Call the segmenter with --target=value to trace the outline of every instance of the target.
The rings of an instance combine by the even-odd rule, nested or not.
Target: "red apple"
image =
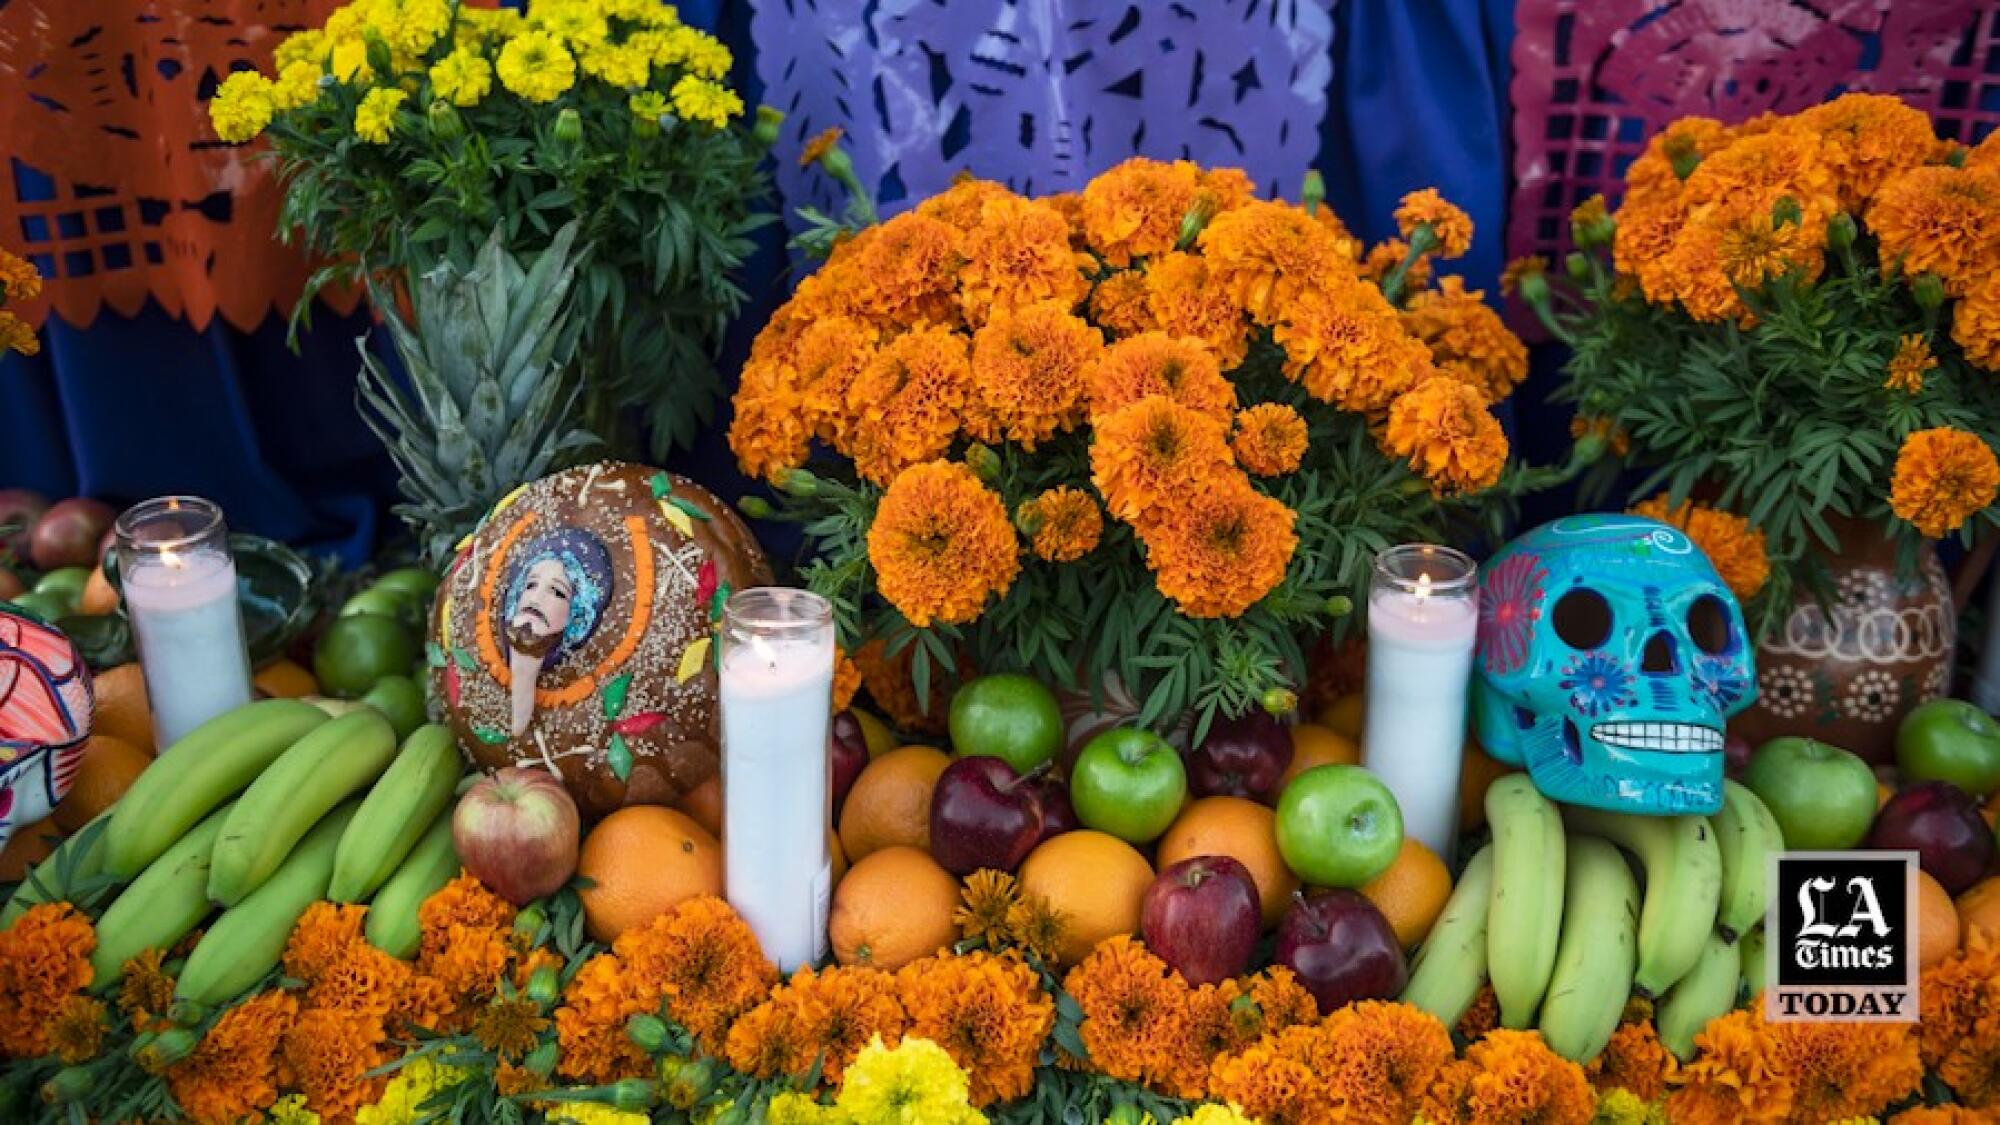
[[[982,755],[956,759],[940,774],[933,791],[930,810],[930,843],[932,855],[947,871],[962,877],[982,868],[1013,872],[1042,838],[1043,811],[1035,778],[1022,776],[1004,759]]]
[[[1069,798],[1067,787],[1063,781],[1052,774],[1045,774],[1038,781],[1037,787],[1043,810],[1043,826],[1038,842],[1063,833],[1076,830],[1082,827]]]
[[[1218,718],[1211,725],[1203,742],[1188,755],[1187,763],[1190,787],[1196,797],[1225,795],[1243,797],[1265,803],[1275,800],[1295,750],[1288,729],[1276,718],[1262,710],[1254,710],[1236,718]]]
[[[117,514],[102,501],[86,498],[72,498],[53,504],[35,525],[32,536],[31,552],[36,568],[47,571],[70,567],[94,567],[98,560],[95,553],[106,530],[112,526]]]
[[[0,490],[0,529],[12,525],[14,529],[0,537],[0,550],[11,551],[19,562],[29,561],[33,528],[47,510],[50,503],[45,496],[28,489],[10,488]]]
[[[1314,995],[1322,1015],[1359,1000],[1392,998],[1401,993],[1408,980],[1407,965],[1393,929],[1374,904],[1356,890],[1339,889],[1298,896],[1278,928],[1273,960],[1291,969],[1302,985]]]
[[[0,601],[12,600],[25,592],[27,588],[20,578],[11,570],[0,566]]]
[[[476,782],[461,798],[453,814],[453,841],[462,865],[495,893],[518,907],[560,889],[573,877],[577,866],[580,824],[576,805],[558,778],[543,769],[505,767]]]
[[[1920,868],[1937,880],[1950,895],[1957,896],[1981,879],[1995,853],[1995,835],[1980,815],[1978,802],[1963,790],[1944,781],[1923,781],[1903,789],[1882,806],[1866,841],[1868,848],[1887,850],[1913,850],[1918,853]]]
[[[1198,856],[1179,861],[1159,872],[1142,897],[1141,934],[1144,944],[1183,976],[1190,985],[1214,984],[1245,972],[1263,930],[1260,898],[1253,878],[1242,862],[1228,856]]]
[[[829,738],[830,778],[833,814],[836,820],[850,789],[870,760],[865,734],[858,718],[850,710],[833,715]]]

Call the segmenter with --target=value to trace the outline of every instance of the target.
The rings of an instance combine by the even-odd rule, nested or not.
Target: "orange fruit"
[[[150,754],[155,752],[153,721],[141,666],[135,662],[118,665],[94,676],[95,705],[92,729],[96,733],[114,736]]]
[[[319,694],[319,685],[310,671],[290,659],[281,658],[255,671],[253,675],[253,685],[267,696],[275,698],[297,698]]]
[[[1063,965],[1072,965],[1083,959],[1099,942],[1114,936],[1139,932],[1142,898],[1156,873],[1141,854],[1118,837],[1092,830],[1077,830],[1058,835],[1039,844],[1023,863],[1017,876],[1020,889],[1041,896],[1065,921],[1065,931],[1058,958]]]
[[[149,755],[122,739],[106,734],[93,734],[87,741],[71,788],[51,814],[56,826],[65,832],[75,832],[117,801],[153,760]]]
[[[1202,855],[1227,856],[1243,863],[1256,885],[1266,929],[1275,926],[1281,919],[1300,883],[1280,857],[1275,838],[1275,813],[1271,808],[1246,798],[1215,795],[1189,803],[1158,842],[1158,867],[1163,869],[1182,860]]]
[[[116,612],[120,601],[119,595],[109,582],[101,566],[92,570],[79,599],[78,612],[84,615],[107,615]]]
[[[831,883],[836,886],[841,882],[849,868],[849,864],[837,833],[829,829],[828,836],[828,844],[831,863],[830,878]]]
[[[1419,943],[1428,934],[1449,898],[1452,888],[1451,874],[1443,861],[1423,843],[1406,836],[1397,857],[1383,873],[1359,888],[1361,894],[1374,903],[1388,921],[1402,946],[1407,949]]]
[[[884,720],[869,711],[857,707],[850,710],[860,724],[869,755],[872,759],[896,748],[898,744],[897,736]]]
[[[938,778],[951,761],[943,752],[928,747],[908,746],[892,750],[871,761],[855,781],[842,808],[839,830],[848,861],[856,863],[881,848],[902,845],[928,850],[931,796]]]
[[[630,806],[614,811],[586,834],[579,853],[578,873],[595,884],[579,893],[591,937],[608,944],[627,930],[646,924],[686,899],[700,895],[720,896],[723,892],[722,851],[714,837],[685,813],[657,806]]]
[[[1877,802],[1878,811],[1890,800],[1895,796],[1897,790],[1878,779],[1876,786]]]
[[[47,858],[52,852],[57,841],[49,838],[61,835],[50,819],[17,827],[0,853],[0,882],[18,882],[24,878],[29,868]]]
[[[829,919],[829,940],[836,959],[843,965],[862,965],[890,971],[949,947],[960,935],[952,917],[959,901],[960,883],[925,851],[915,847],[892,845],[877,849],[853,864],[832,895]]]
[[[1918,969],[1926,969],[1937,964],[1959,949],[1961,936],[1961,923],[1958,910],[1949,894],[1938,881],[1927,873],[1918,871],[1917,910]]]
[[[1308,769],[1327,764],[1360,765],[1360,746],[1350,737],[1342,734],[1327,726],[1315,723],[1300,723],[1291,728],[1293,754],[1291,762],[1281,778],[1279,789],[1280,793],[1296,777]]]
[[[674,807],[691,817],[694,821],[719,840],[723,837],[723,808],[721,782],[718,774],[684,794]]]
[[[1956,899],[1955,908],[1960,923],[1961,939],[1968,939],[1976,931],[1982,931],[1991,939],[2000,939],[2000,876],[1985,878]]]
[[[1459,797],[1459,829],[1466,833],[1486,823],[1484,797],[1492,782],[1505,775],[1519,771],[1519,767],[1507,765],[1493,758],[1475,743],[1469,740],[1465,746],[1461,769]]]
[[[1359,742],[1365,719],[1366,702],[1364,693],[1356,693],[1342,697],[1322,710],[1316,717],[1318,722],[1351,741]]]

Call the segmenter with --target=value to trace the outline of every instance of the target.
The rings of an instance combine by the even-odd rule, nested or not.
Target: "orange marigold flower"
[[[1506,398],[1528,375],[1528,353],[1525,345],[1484,301],[1483,291],[1467,291],[1459,277],[1446,278],[1439,290],[1414,294],[1401,318],[1406,328],[1426,345],[1437,370],[1476,388],[1492,403]]]
[[[2000,371],[2000,271],[1981,278],[1970,285],[1963,297],[1952,306],[1951,338],[1960,346],[1968,362],[1988,371]]]
[[[918,214],[940,221],[955,230],[967,230],[978,223],[984,205],[991,200],[1014,197],[1014,193],[1002,183],[963,174],[956,176],[948,189],[921,202],[913,210]]]
[[[1195,204],[1202,183],[1198,168],[1188,161],[1163,162],[1135,156],[1099,174],[1082,190],[1080,212],[1089,246],[1108,263],[1122,267],[1135,258],[1156,256],[1175,248],[1184,219]]]
[[[40,345],[35,329],[13,313],[5,310],[0,310],[0,356],[10,351],[29,356],[39,355]]]
[[[1175,1044],[1175,1060],[1170,1076],[1162,1085],[1166,1093],[1187,1100],[1199,1100],[1206,1092],[1214,1061],[1221,1056],[1244,1049],[1262,1036],[1246,1034],[1250,1027],[1262,1021],[1254,1018],[1239,1018],[1236,1010],[1243,995],[1241,983],[1233,978],[1192,988],[1187,993],[1187,1015],[1180,1040]],[[1254,1004],[1244,1003],[1239,1006],[1248,1011],[1254,1010]]]
[[[1320,1029],[1320,1062],[1315,1072],[1353,1121],[1413,1121],[1425,1096],[1443,1067],[1456,1057],[1450,1034],[1434,1016],[1409,1004],[1379,1001],[1365,1001],[1334,1011]],[[1514,1067],[1504,1072],[1510,1081],[1537,1071]],[[1566,1104],[1550,1096],[1537,1104],[1551,1106]],[[1562,1120],[1558,1115],[1545,1120]]]
[[[832,126],[815,135],[802,146],[798,159],[798,165],[803,168],[818,163],[841,141],[845,131],[839,126]]]
[[[1448,260],[1460,257],[1469,250],[1474,235],[1474,225],[1468,213],[1446,200],[1435,188],[1425,188],[1404,195],[1393,215],[1399,231],[1406,240],[1414,240],[1419,226],[1428,225],[1436,240],[1438,256]]]
[[[1625,210],[1637,205],[1648,206],[1663,198],[1680,194],[1684,180],[1705,156],[1731,142],[1735,132],[1716,119],[1698,116],[1687,116],[1675,120],[1649,140],[1645,149],[1627,170],[1627,190],[1619,215],[1621,226],[1626,219]]]
[[[837,647],[832,695],[832,710],[836,713],[848,710],[862,685],[862,675],[859,667],[844,648]]]
[[[316,967],[312,982],[306,990],[304,1001],[308,1007],[337,1008],[362,1013],[382,1021],[405,1008],[405,994],[413,974],[409,964],[386,953],[364,941],[355,941],[334,955],[329,963]],[[448,985],[454,994],[491,992],[505,963],[503,954],[500,958],[486,957],[468,962],[493,971],[484,977]],[[468,940],[467,945],[480,946],[490,943],[492,931],[481,930]]]
[[[1821,161],[1833,172],[1843,208],[1856,208],[1865,204],[1887,178],[1899,172],[1925,164],[1940,155],[1941,148],[1928,115],[1889,95],[1848,93],[1797,114],[1798,124],[1818,135]]]
[[[867,536],[868,555],[880,593],[919,629],[935,623],[960,624],[979,618],[991,596],[1005,596],[1019,570],[1018,545],[1002,500],[961,462],[932,461],[906,469],[893,480],[878,505]]]
[[[66,902],[33,905],[6,929],[0,931],[0,1013],[0,1054],[18,1059],[49,1053],[49,1026],[74,994],[89,986],[92,978],[90,959],[97,941],[90,921]]]
[[[1112,514],[1127,521],[1139,519],[1157,505],[1199,492],[1233,467],[1224,423],[1215,416],[1161,395],[1151,395],[1111,412],[1097,421],[1091,451],[1093,482]]]
[[[488,889],[473,874],[462,873],[419,905],[419,920],[426,948],[441,944],[450,927],[455,925],[496,930],[512,928],[516,912],[513,906]]]
[[[1326,1062],[1322,1029],[1315,1025],[1300,1025],[1267,1036],[1250,1047],[1218,1057],[1213,1063],[1208,1090],[1210,1097],[1239,1107],[1245,1115],[1269,1125],[1316,1125],[1320,1122],[1342,1119],[1343,1110],[1317,1068]]]
[[[1977,435],[1948,426],[1913,432],[1903,442],[1892,475],[1891,508],[1898,517],[1909,522],[1927,537],[1939,538],[1961,527],[1966,520],[1992,503],[2000,486],[2000,467],[1991,448]]]
[[[1723,275],[1735,285],[1754,290],[1766,282],[1794,272],[1808,280],[1817,279],[1824,266],[1825,222],[1773,221],[1768,213],[1717,205],[1702,222],[1716,224],[1716,252]]]
[[[1610,220],[1604,195],[1600,191],[1586,198],[1571,210],[1570,221],[1572,228],[1585,229],[1596,227]]]
[[[1897,349],[1888,366],[1888,374],[1884,382],[1886,388],[1904,391],[1911,394],[1919,393],[1923,388],[1926,374],[1940,365],[1930,348],[1927,337],[1922,334],[1907,334],[1900,337]]]
[[[1669,1080],[1674,1088],[1666,1103],[1669,1120],[1690,1125],[1719,1125],[1780,1122],[1786,1120],[1792,1109],[1794,1092],[1790,1077],[1781,1068],[1764,1029],[1761,1013],[1754,1004],[1751,1009],[1738,1009],[1715,1020],[1695,1036],[1696,1057],[1686,1065],[1675,1067]]]
[[[879,1036],[888,1044],[901,1040],[906,1019],[894,976],[867,967],[834,967],[821,971],[803,967],[761,1003],[736,1020],[727,1033],[726,1056],[733,1069],[761,1078],[802,1074],[820,1059],[824,1083],[837,1086],[845,1070],[872,1038]]]
[[[1079,1031],[1093,1069],[1114,1079],[1153,1085],[1171,1082],[1175,1071],[1175,1046],[1185,1034],[1189,988],[1179,974],[1128,934],[1104,940],[1064,978],[1063,986],[1084,1012]]]
[[[38,271],[30,261],[0,247],[0,296],[9,302],[33,300],[42,293],[42,280]]]
[[[1651,203],[1636,202],[1630,196],[1620,209],[1613,244],[1615,266],[1621,275],[1636,278],[1646,298],[1654,304],[1668,304],[1674,300],[1674,274],[1667,271],[1668,258],[1687,220],[1686,206],[1677,194]]]
[[[1013,905],[1018,901],[1020,892],[1015,877],[1006,872],[983,867],[965,878],[961,890],[961,904],[954,909],[953,920],[965,939],[979,941],[992,949],[1006,940],[1006,918]]]
[[[1435,493],[1477,492],[1497,482],[1509,452],[1506,437],[1478,391],[1449,378],[1433,377],[1400,397],[1391,406],[1385,438],[1386,449],[1395,457],[1407,458],[1413,470],[1428,479]]]
[[[1279,501],[1256,491],[1240,473],[1220,474],[1173,502],[1149,508],[1136,525],[1159,590],[1189,616],[1207,618],[1240,616],[1282,582],[1298,541],[1294,526],[1296,513]]]
[[[1989,1117],[1976,1110],[1958,1105],[1938,1105],[1934,1106],[1918,1106],[1899,1112],[1893,1119],[1893,1125],[1987,1125]]]
[[[1531,276],[1541,276],[1546,274],[1550,263],[1546,256],[1535,254],[1512,259],[1504,266],[1499,278],[1499,289],[1503,296],[1511,296],[1519,290],[1522,281]]]
[[[477,999],[493,994],[511,956],[506,931],[485,926],[453,924],[441,933],[434,944],[428,931],[418,959],[418,971],[436,980],[453,999]],[[379,961],[349,966],[352,970],[364,973],[387,970]]]
[[[1090,418],[1100,425],[1106,416],[1150,396],[1160,396],[1224,421],[1236,407],[1236,387],[1222,374],[1217,355],[1197,340],[1172,336],[1160,331],[1148,331],[1119,341],[1104,349],[1086,375]]]
[[[2000,1014],[2000,948],[1984,930],[1974,930],[1961,950],[1924,972],[1919,985],[1920,1021],[1917,1027],[1921,1060],[1966,1104],[1983,1108],[2000,1105]]]
[[[1551,1051],[1536,1031],[1495,1030],[1468,1048],[1464,1058],[1441,1067],[1423,1102],[1424,1117],[1435,1125],[1528,1121],[1588,1125],[1593,1115],[1596,1099],[1581,1067]]]
[[[726,902],[710,895],[687,899],[648,925],[622,934],[613,947],[626,972],[636,980],[649,1010],[665,998],[671,1016],[695,1035],[712,1054],[720,1052],[729,1023],[765,997],[776,980],[776,970],[762,952],[750,927]]]
[[[1147,305],[1153,324],[1171,336],[1199,340],[1213,351],[1221,367],[1233,368],[1242,363],[1248,351],[1249,333],[1241,311],[1227,293],[1211,283],[1209,268],[1201,256],[1173,251],[1154,260],[1146,272]]]
[[[1409,244],[1401,239],[1387,239],[1371,247],[1360,262],[1359,274],[1363,278],[1379,286],[1409,254]],[[1433,280],[1433,254],[1427,253],[1417,257],[1405,273],[1401,291],[1405,294],[1415,293],[1429,288]]]
[[[895,980],[903,1009],[908,1013],[907,1035],[937,1042],[969,1076],[971,1103],[977,1107],[1024,1097],[1032,1091],[1039,1054],[1054,1025],[1055,1004],[1042,988],[1038,975],[1017,957],[977,951],[960,956],[940,955],[913,962],[897,972]]]
[[[1081,418],[1087,374],[1103,350],[1102,334],[1069,311],[1070,304],[1051,300],[995,313],[974,337],[971,359],[972,401],[964,427],[968,435],[981,442],[1012,441],[1031,451],[1050,436],[1073,428]]]
[[[1878,1113],[1919,1090],[1924,1076],[1917,1041],[1909,1025],[1886,1023],[1844,1023],[1813,1021],[1788,1021],[1767,1026],[1777,1066],[1785,1071],[1793,1084],[1792,1119],[1801,1122],[1833,1121]]]
[[[1044,896],[1032,893],[1024,893],[1007,909],[1005,943],[1024,953],[1032,954],[1045,963],[1053,963],[1067,938],[1070,915],[1058,909]]]
[[[860,310],[887,327],[907,327],[926,321],[946,323],[956,319],[957,274],[965,259],[960,247],[961,229],[915,210],[897,216],[869,230],[855,240],[850,266],[859,284],[850,297]]]
[[[1103,519],[1097,503],[1085,490],[1062,486],[1053,488],[1023,502],[1017,512],[1017,523],[1029,536],[1031,548],[1038,558],[1051,562],[1070,562],[1092,551],[1102,537]]]
[[[1499,1013],[1497,997],[1489,984],[1482,984],[1470,1005],[1455,1024],[1455,1031],[1467,1041],[1477,1040],[1499,1026]]]
[[[945,327],[927,326],[904,333],[883,347],[855,377],[848,391],[848,406],[855,419],[848,450],[861,477],[883,486],[908,466],[942,457],[958,433],[971,393],[970,340]]]
[[[163,1021],[174,1000],[175,982],[162,968],[166,951],[154,947],[125,962],[121,973],[118,996],[118,1008],[130,1018],[134,1031],[156,1030],[156,1021]]]
[[[1136,268],[1111,273],[1097,283],[1088,301],[1088,309],[1093,323],[1117,337],[1131,336],[1156,329],[1158,325],[1149,306],[1149,285],[1147,273]]]
[[[2000,260],[2000,174],[1935,165],[1915,168],[1895,174],[1882,185],[1866,212],[1867,227],[1878,238],[1880,255],[1886,267],[1893,263],[1906,277],[1931,272],[1942,278],[1949,293],[1960,295],[1993,272]]]
[[[1199,243],[1212,282],[1259,325],[1272,325],[1301,293],[1328,283],[1330,278],[1355,278],[1355,265],[1349,249],[1331,229],[1288,203],[1253,201],[1215,217],[1201,233]]]
[[[310,986],[318,982],[327,968],[346,955],[350,948],[363,941],[362,930],[367,908],[361,905],[343,905],[321,900],[311,905],[294,927],[285,947],[281,962],[285,975]]]
[[[1613,456],[1624,457],[1630,450],[1630,435],[1613,420],[1607,417],[1593,417],[1580,414],[1572,417],[1569,430],[1573,440],[1580,441],[1587,437],[1596,437]]]
[[[526,996],[518,994],[511,998],[497,996],[487,1003],[473,1020],[471,1034],[480,1045],[501,1060],[518,1059],[530,1053],[539,1045],[541,1034],[549,1027],[549,1022],[542,1014],[540,1006]]]
[[[928,708],[919,704],[911,670],[914,647],[906,646],[893,655],[888,653],[886,641],[878,637],[864,643],[852,654],[870,698],[885,714],[895,728],[903,731],[942,734],[946,729],[949,692],[939,689],[934,670]]]
[[[1586,1067],[1586,1075],[1600,1094],[1615,1089],[1625,1089],[1643,1102],[1652,1103],[1667,1093],[1667,1081],[1674,1068],[1674,1060],[1660,1040],[1651,1020],[1622,1023],[1614,1032],[1603,1052]]]
[[[266,992],[222,1012],[189,1057],[172,1067],[166,1075],[169,1088],[181,1110],[200,1125],[224,1125],[254,1118],[258,1112],[270,1106],[278,1094],[279,1048],[298,1011],[296,999],[284,992]]]
[[[965,231],[959,243],[964,261],[958,273],[958,303],[968,326],[982,326],[994,313],[1048,300],[1067,312],[1086,296],[1090,284],[1069,241],[1069,225],[1060,210],[1007,193],[987,200],[981,208],[979,221]]]
[[[1235,167],[1218,167],[1200,171],[1200,190],[1203,197],[1210,201],[1216,214],[1241,206],[1256,199],[1256,186],[1243,169]],[[1331,208],[1323,206],[1319,209],[1331,216]]]
[[[66,1065],[80,1065],[98,1056],[105,1028],[107,1009],[102,1002],[88,995],[76,994],[67,999],[51,1020],[47,1035],[53,1053]]]
[[[1289,474],[1298,468],[1308,447],[1308,428],[1303,418],[1290,406],[1280,403],[1262,403],[1247,408],[1237,415],[1232,447],[1238,461],[1247,471],[1258,476],[1271,477]]]
[[[1398,314],[1374,285],[1329,276],[1323,283],[1303,290],[1285,307],[1273,329],[1273,339],[1285,352],[1284,374],[1307,389],[1316,399],[1359,414],[1382,410],[1431,368],[1428,349],[1401,324]]]
[[[853,415],[848,406],[848,393],[853,383],[875,354],[878,337],[874,330],[857,319],[830,315],[805,328],[790,351],[787,369],[790,380],[780,401],[794,403],[804,422],[820,438],[840,445],[852,426]],[[797,444],[798,458],[791,467],[803,462],[803,443]]]
[[[643,1072],[648,1058],[625,1034],[625,1022],[635,1015],[655,1012],[660,1004],[654,988],[627,974],[619,958],[606,952],[584,962],[564,992],[563,1001],[554,1014],[559,1050],[559,1074],[585,1083],[608,1083],[623,1075]]]
[[[1752,135],[1738,134],[1731,142],[1709,154],[1685,181],[1685,198],[1690,207],[1698,209],[1708,204],[1727,204],[1746,213],[1768,218],[1781,199],[1789,198],[1802,210],[1805,227],[1819,232],[1838,207],[1838,194],[1833,172],[1821,158],[1818,136],[1791,125]]]
[[[292,1085],[305,1096],[309,1108],[326,1119],[350,1120],[359,1109],[380,1099],[387,1077],[368,1074],[394,1056],[379,1020],[360,1013],[337,1009],[312,1009],[300,1012],[282,1036],[280,1054],[283,1066],[293,1077]]]
[[[775,483],[785,471],[802,466],[809,456],[812,433],[802,401],[794,390],[779,383],[782,374],[775,363],[753,359],[744,366],[740,388],[732,400],[732,415],[726,439],[744,474]]]
[[[1740,600],[1747,602],[1761,590],[1768,578],[1770,569],[1764,534],[1742,517],[1710,506],[1684,501],[1679,507],[1668,509],[1669,494],[1663,493],[1633,507],[1631,512],[1681,528],[1709,559],[1724,582]]]
[[[1272,966],[1248,979],[1247,993],[1255,1010],[1255,1022],[1241,1029],[1246,1040],[1257,1034],[1274,1034],[1291,1027],[1318,1023],[1320,1018],[1317,1001],[1290,970],[1282,966]]]

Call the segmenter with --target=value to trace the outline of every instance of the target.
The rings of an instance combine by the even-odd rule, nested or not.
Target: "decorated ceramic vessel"
[[[1726,719],[1749,705],[1755,693],[1754,660],[1740,606],[1708,560],[1683,532],[1653,520],[1627,515],[1584,515],[1547,523],[1508,544],[1483,567],[1480,599],[1479,667],[1474,686],[1475,724],[1487,752],[1504,763],[1525,765],[1538,788],[1556,801],[1635,813],[1664,815],[1713,812],[1721,807]]]
[[[771,582],[765,557],[740,519],[712,494],[681,477],[640,465],[606,462],[570,469],[527,485],[498,504],[456,556],[435,603],[429,654],[434,691],[459,739],[481,767],[541,766],[558,772],[586,817],[601,816],[625,804],[669,804],[718,772],[719,725],[712,635],[723,603],[735,589]]]
[[[46,818],[72,786],[93,722],[94,696],[88,667],[72,642],[59,630],[11,604],[0,600],[0,847],[20,828]]]

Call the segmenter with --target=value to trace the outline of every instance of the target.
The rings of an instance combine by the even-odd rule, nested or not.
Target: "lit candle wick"
[[[774,669],[778,663],[775,651],[762,636],[752,634],[747,639],[749,643],[760,659]]]
[[[1424,602],[1430,595],[1432,580],[1428,573],[1419,576],[1416,593],[1416,597],[1419,603]]]
[[[162,549],[160,556],[162,561],[167,567],[178,570],[185,568],[185,563],[178,554],[171,549]]]

